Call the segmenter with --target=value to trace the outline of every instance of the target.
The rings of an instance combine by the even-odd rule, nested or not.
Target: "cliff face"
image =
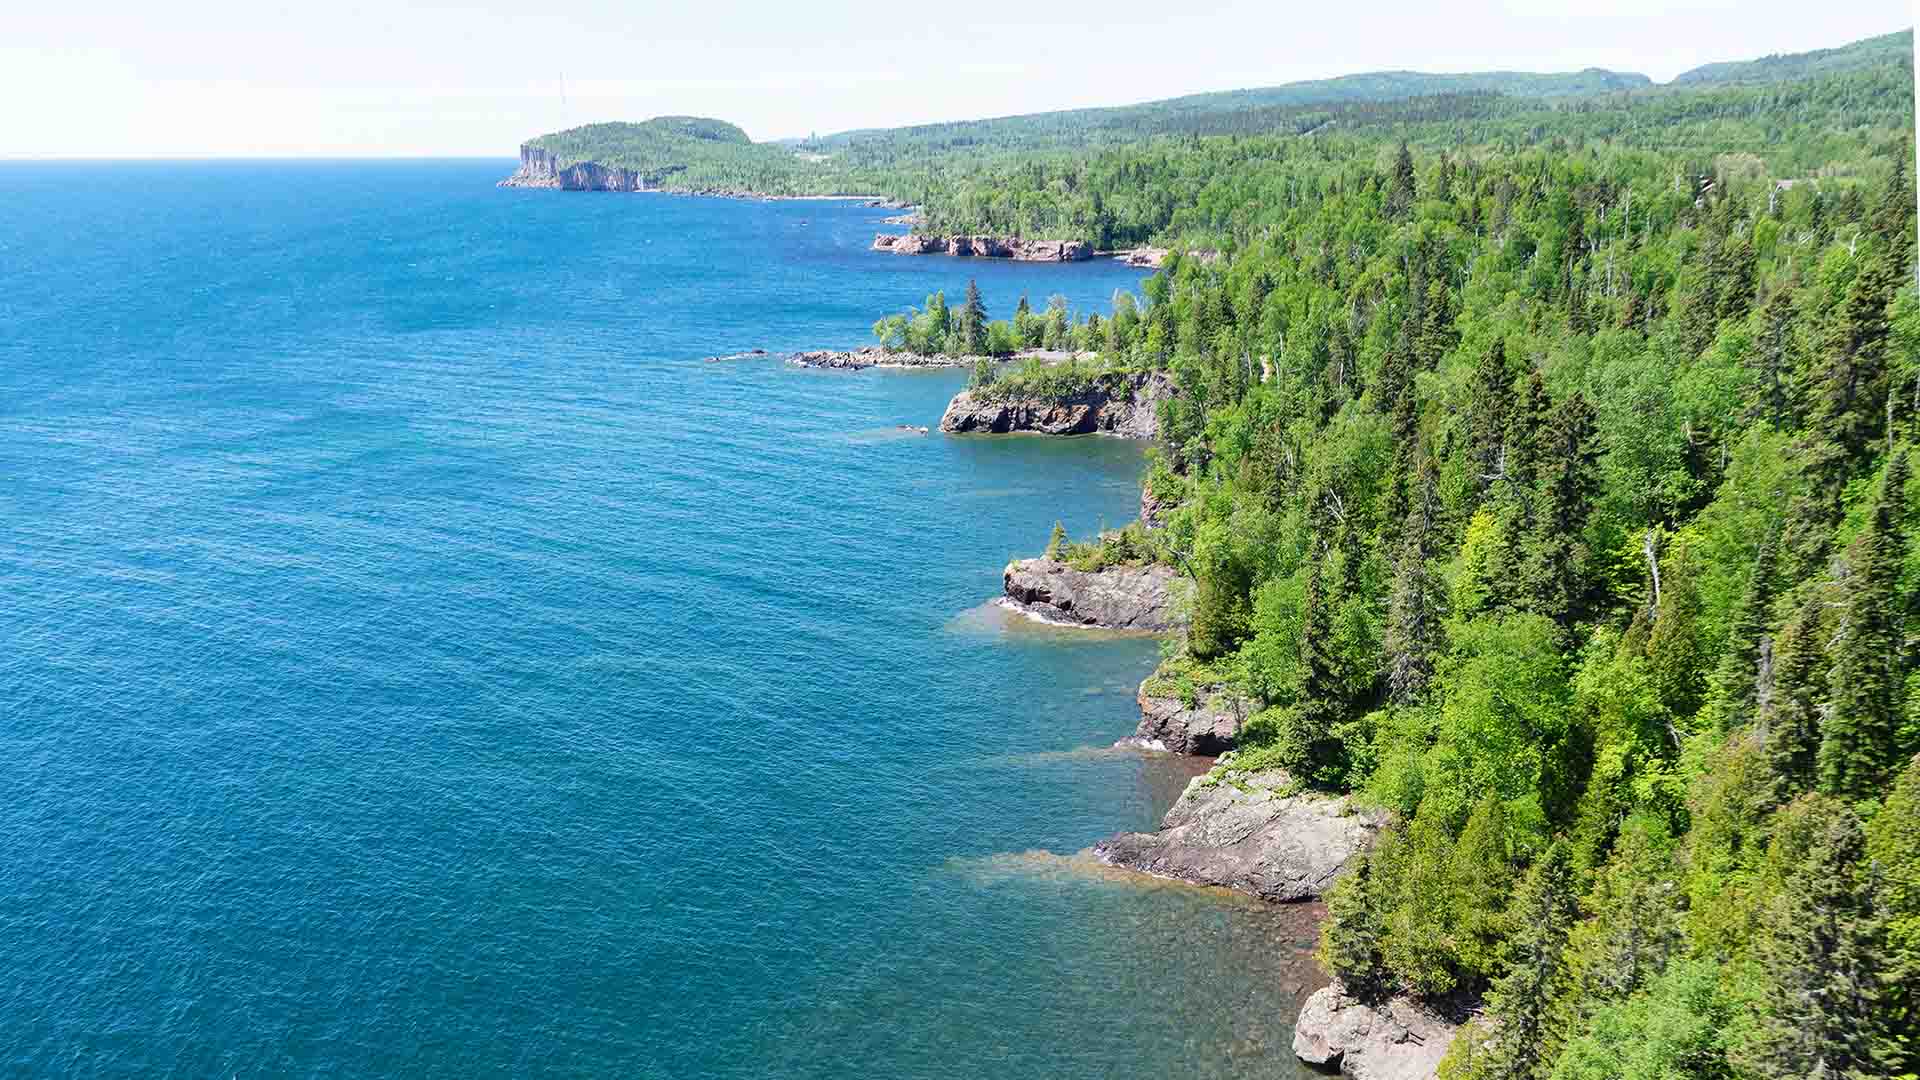
[[[1093,258],[1093,246],[1080,241],[1042,241],[984,235],[965,235],[945,236],[929,234],[878,234],[871,249],[905,255],[943,254],[964,257],[1002,258],[1020,261],[1051,262],[1084,261]]]
[[[657,184],[638,172],[622,168],[609,168],[594,162],[579,162],[562,168],[557,157],[532,143],[520,146],[520,167],[516,172],[501,182],[499,186],[561,190],[632,192],[657,190]]]
[[[1191,707],[1178,696],[1149,693],[1155,682],[1151,676],[1141,684],[1137,694],[1141,717],[1134,736],[1124,742],[1135,747],[1189,755],[1218,756],[1235,748],[1239,731],[1249,712],[1249,703],[1221,687],[1202,687]]]
[[[1016,399],[1001,401],[980,400],[972,391],[963,391],[952,399],[941,421],[940,430],[951,433],[998,433],[1021,432],[1058,435],[1106,433],[1128,438],[1151,439],[1157,434],[1157,407],[1160,400],[1172,393],[1172,382],[1162,373],[1142,373],[1127,376],[1078,395],[1055,401]]]

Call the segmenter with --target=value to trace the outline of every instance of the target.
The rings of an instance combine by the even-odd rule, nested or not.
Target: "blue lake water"
[[[1100,873],[1074,855],[1113,830],[1149,827],[1193,772],[1190,763],[1099,749],[1131,731],[1156,642],[1043,629],[988,607],[1007,558],[1039,549],[1056,517],[1078,534],[1135,514],[1141,448],[1121,441],[903,435],[896,424],[935,424],[960,373],[807,372],[770,360],[703,363],[712,353],[859,344],[875,318],[977,277],[993,314],[1058,292],[1086,311],[1142,279],[1114,263],[1039,266],[869,254],[880,211],[841,205],[496,190],[509,162],[0,164],[0,1072],[8,1075],[880,1077],[1294,1076],[1289,1023],[1311,973],[1312,913]]]

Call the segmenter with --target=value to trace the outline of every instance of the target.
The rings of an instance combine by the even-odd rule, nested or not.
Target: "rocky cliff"
[[[1042,241],[984,235],[961,235],[947,236],[915,233],[906,235],[878,234],[871,249],[905,255],[941,254],[964,257],[1003,258],[1019,261],[1052,262],[1086,261],[1095,255],[1092,246],[1080,241]]]
[[[1218,756],[1234,749],[1239,731],[1250,710],[1248,702],[1219,687],[1201,687],[1191,703],[1176,694],[1156,693],[1156,678],[1150,677],[1140,685],[1137,695],[1141,716],[1135,735],[1123,742],[1139,748],[1191,755]]]
[[[1160,565],[1110,567],[1096,571],[1081,571],[1055,559],[1042,557],[1011,562],[1003,572],[1004,599],[1016,608],[1047,620],[1098,628],[1163,632],[1172,628],[1168,607],[1170,584],[1177,575],[1173,569]]]
[[[1385,819],[1381,814],[1356,812],[1346,799],[1314,794],[1282,795],[1292,782],[1282,770],[1265,770],[1240,776],[1196,778],[1163,819],[1157,833],[1122,833],[1096,846],[1094,857],[1110,865],[1197,884],[1230,888],[1272,901],[1297,901],[1321,897],[1354,855],[1369,846]]]
[[[516,172],[501,182],[499,186],[564,190],[634,192],[658,190],[658,179],[624,168],[611,168],[589,161],[562,166],[559,158],[547,151],[530,143],[520,146],[520,166]]]
[[[1021,398],[1000,399],[966,390],[952,399],[940,423],[941,430],[950,433],[998,433],[1021,432],[1062,435],[1105,433],[1130,438],[1150,439],[1156,436],[1158,402],[1172,393],[1172,382],[1159,372],[1110,376],[1084,392],[1056,400]]]
[[[1402,996],[1371,1004],[1354,999],[1337,983],[1316,991],[1305,1004],[1296,1023],[1293,1050],[1301,1060],[1322,1067],[1338,1067],[1342,1074],[1355,1080],[1430,1080],[1437,1075],[1437,1068],[1459,1026],[1427,1005]]]

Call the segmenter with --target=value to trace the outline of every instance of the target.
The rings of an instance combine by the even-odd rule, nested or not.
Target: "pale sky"
[[[1434,0],[1294,5],[1270,0],[1114,0],[1009,4],[988,0],[939,8],[893,2],[515,0],[460,4],[385,0],[60,0],[8,3],[0,14],[0,157],[300,156],[511,156],[524,138],[579,123],[674,114],[710,115],[738,123],[757,139],[1148,100],[1373,70],[1566,70],[1594,66],[1641,72],[1661,81],[1700,63],[1827,47],[1913,25],[1910,0],[1586,0]]]

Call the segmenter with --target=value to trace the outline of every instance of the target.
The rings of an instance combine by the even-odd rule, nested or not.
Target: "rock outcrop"
[[[1372,1006],[1354,999],[1337,983],[1312,993],[1303,1007],[1295,1026],[1293,1049],[1297,1057],[1311,1064],[1339,1068],[1341,1073],[1356,1080],[1432,1080],[1458,1026],[1423,1004],[1399,996]]]
[[[1354,812],[1346,799],[1313,794],[1282,795],[1292,782],[1281,770],[1267,770],[1239,776],[1196,778],[1165,816],[1157,833],[1123,833],[1097,845],[1093,855],[1106,864],[1201,885],[1226,887],[1272,901],[1297,901],[1321,897],[1353,856],[1370,845],[1385,815]]]
[[[1188,755],[1219,756],[1234,749],[1238,733],[1249,711],[1247,702],[1215,687],[1200,687],[1191,706],[1177,694],[1151,693],[1157,679],[1150,677],[1141,684],[1137,694],[1142,719],[1128,745]]]
[[[520,148],[520,166],[516,172],[501,182],[498,186],[563,190],[632,192],[658,190],[659,178],[647,176],[626,168],[611,168],[592,161],[578,162],[563,166],[557,156],[534,144],[523,144]]]
[[[867,346],[849,350],[812,350],[791,354],[787,362],[799,367],[848,370],[859,370],[878,367],[893,368],[948,368],[972,365],[978,358],[946,355],[923,355],[885,350],[877,346]]]
[[[1173,392],[1170,379],[1156,372],[1107,376],[1086,391],[1056,400],[1021,398],[998,399],[995,395],[964,391],[952,399],[940,423],[941,430],[951,433],[997,433],[1024,432],[1055,435],[1110,434],[1128,438],[1151,439],[1157,435],[1157,405]]]
[[[911,233],[904,235],[880,234],[875,237],[870,249],[905,255],[943,254],[964,257],[1001,258],[1019,261],[1052,262],[1086,261],[1094,256],[1093,246],[1081,241],[1044,241],[986,235],[946,235]]]
[[[1020,610],[1049,621],[1099,628],[1164,632],[1172,628],[1168,608],[1169,586],[1177,575],[1173,568],[1157,565],[1108,567],[1097,571],[1081,571],[1055,559],[1043,557],[1010,562],[1002,573],[1005,600]]]

